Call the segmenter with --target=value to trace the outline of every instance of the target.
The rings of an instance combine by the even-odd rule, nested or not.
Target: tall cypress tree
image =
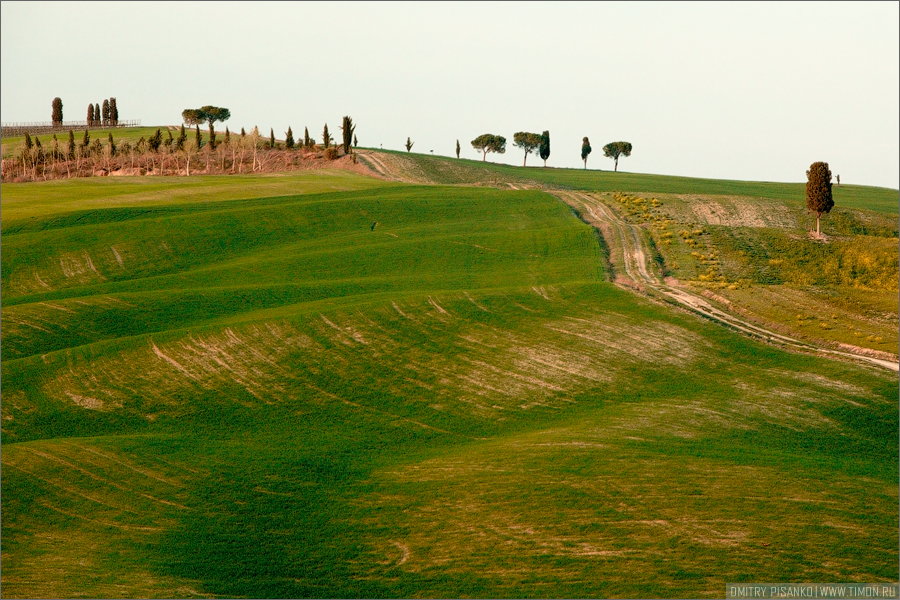
[[[456,155],[459,160],[460,157],[461,148],[459,140],[457,138],[456,143]]]
[[[545,130],[541,136],[541,141],[539,149],[539,153],[544,162],[544,167],[546,167],[546,162],[550,155],[550,142],[549,131]]]
[[[225,146],[229,146],[230,144],[230,132],[228,127],[226,125],[226,128],[223,142]]]
[[[116,98],[112,97],[109,99],[110,107],[110,115],[111,123],[114,127],[118,125],[119,114],[117,109]]]
[[[58,96],[52,102],[52,122],[55,127],[61,127],[63,122],[63,105],[61,100]]]
[[[274,132],[273,128],[270,128],[270,140],[269,144],[270,148],[275,148],[275,139]]]
[[[75,143],[74,132],[70,129],[68,133],[67,152],[67,159],[74,159],[75,155]]]
[[[116,145],[115,145],[113,136],[111,132],[109,132],[108,137],[108,146],[110,150],[110,156],[114,156],[116,152]],[[158,129],[157,132],[159,131]]]
[[[197,125],[196,126],[196,131],[195,136],[196,146],[198,150],[202,147],[202,135],[199,128],[199,124]]]
[[[348,116],[344,116],[342,126],[342,143],[345,154],[349,154],[352,141],[352,137],[355,130],[355,126],[352,122],[352,118]]]
[[[87,126],[89,127],[93,126],[94,120],[94,108],[93,104],[89,103],[86,114]]]
[[[311,147],[312,143],[311,139],[310,138],[308,130],[308,127],[305,127],[304,132],[304,147],[309,148]]]
[[[101,111],[99,103],[95,104],[94,111],[94,117],[95,125],[99,126],[102,124],[101,117]]]
[[[177,151],[183,151],[186,141],[186,131],[183,123],[181,126],[179,135],[175,143]]]
[[[108,126],[110,123],[110,110],[109,101],[105,99],[102,106],[102,121],[104,126]]]
[[[328,149],[331,138],[328,128],[327,123],[326,123],[323,130],[323,143],[325,148]]]

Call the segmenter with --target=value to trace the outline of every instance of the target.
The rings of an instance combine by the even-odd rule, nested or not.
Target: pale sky
[[[0,113],[3,122],[50,121],[53,97],[63,99],[65,120],[84,120],[87,104],[116,96],[121,119],[140,119],[143,125],[178,125],[182,109],[210,104],[231,109],[230,130],[257,126],[267,136],[271,126],[281,139],[289,124],[301,138],[305,125],[318,138],[326,121],[336,138],[343,114],[353,116],[360,145],[400,150],[409,135],[417,152],[451,155],[459,138],[465,158],[480,158],[469,142],[484,132],[507,137],[507,154],[489,160],[521,165],[523,153],[511,144],[515,131],[551,132],[551,167],[580,167],[581,138],[588,135],[594,150],[587,167],[612,170],[612,160],[602,157],[602,145],[619,140],[633,143],[633,156],[619,160],[622,171],[742,180],[803,181],[810,163],[825,160],[843,182],[899,188],[900,175],[900,2],[758,3],[346,3],[255,3],[1,2]]]

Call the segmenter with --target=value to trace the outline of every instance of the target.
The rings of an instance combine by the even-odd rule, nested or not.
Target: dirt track
[[[626,223],[608,206],[598,199],[584,192],[558,190],[544,187],[544,191],[552,194],[579,212],[585,220],[605,237],[610,248],[621,252],[623,276],[632,282],[634,286],[645,291],[649,294],[689,310],[740,333],[794,350],[862,362],[900,372],[900,364],[891,361],[833,349],[788,337],[741,319],[712,305],[700,296],[665,283],[649,270],[643,233],[638,226]],[[359,156],[380,176],[397,181],[410,181],[399,173],[392,172],[390,161],[383,161],[374,151],[366,151]]]

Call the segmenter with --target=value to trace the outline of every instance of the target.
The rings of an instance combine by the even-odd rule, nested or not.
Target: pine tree
[[[105,99],[102,106],[102,121],[104,126],[108,126],[110,123],[110,110],[109,101]]]
[[[295,144],[291,127],[289,127],[286,133],[285,144],[286,149],[293,149]]]
[[[584,165],[585,170],[588,156],[592,151],[592,149],[588,137],[584,137],[581,152],[581,156],[585,166]]]
[[[55,127],[61,127],[63,122],[63,105],[61,100],[58,96],[52,102],[52,122]]]
[[[110,113],[111,125],[116,126],[118,125],[119,115],[116,102],[116,98],[112,97],[109,99],[110,105]]]

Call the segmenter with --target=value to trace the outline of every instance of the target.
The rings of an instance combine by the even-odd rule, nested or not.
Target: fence
[[[50,122],[1,123],[0,128],[0,137],[4,138],[8,137],[23,136],[26,132],[30,135],[43,135],[57,133],[65,133],[70,130],[77,131],[82,131],[86,129],[103,129],[133,127],[139,127],[141,124],[140,120],[119,120],[116,125],[89,124],[87,121],[74,121],[57,124]]]

